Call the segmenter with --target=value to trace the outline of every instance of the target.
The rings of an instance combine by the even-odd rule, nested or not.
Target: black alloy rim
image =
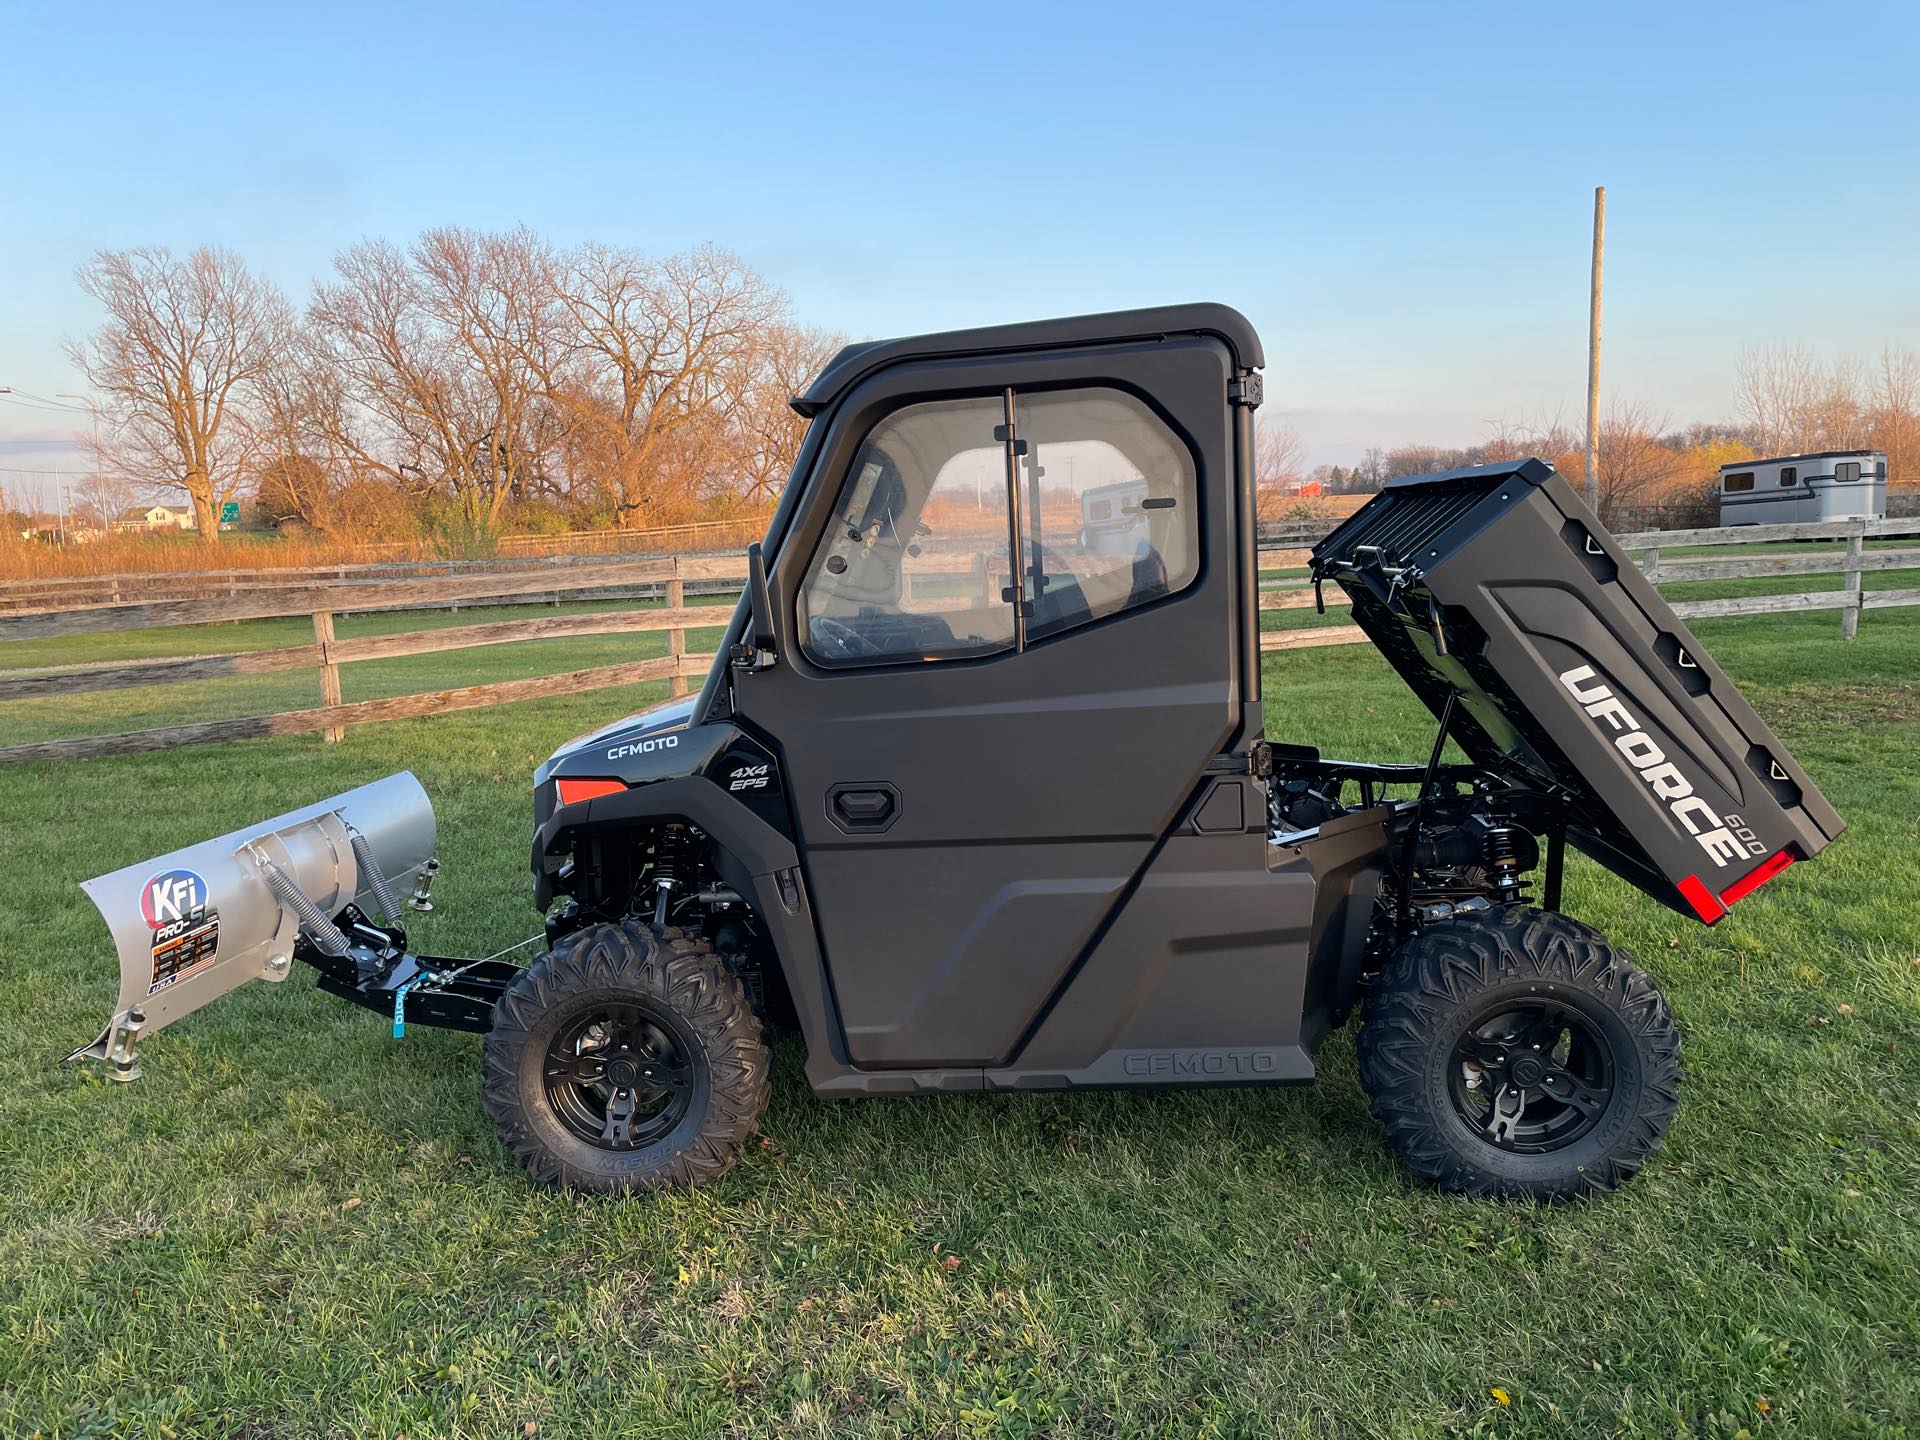
[[[1558,1000],[1533,998],[1501,1002],[1470,1024],[1451,1052],[1448,1089],[1456,1114],[1483,1140],[1502,1150],[1527,1155],[1564,1149],[1590,1132],[1608,1111],[1614,1098],[1616,1070],[1610,1042],[1597,1024],[1582,1011]]]
[[[670,1134],[689,1113],[694,1091],[693,1045],[676,1016],[638,1003],[595,1005],[561,1027],[544,1056],[544,1086],[549,1105],[569,1132],[599,1149],[629,1152],[655,1143]]]

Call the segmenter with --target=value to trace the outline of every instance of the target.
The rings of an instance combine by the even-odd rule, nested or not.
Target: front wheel
[[[1668,1008],[1652,981],[1598,932],[1558,914],[1515,908],[1482,918],[1463,918],[1432,924],[1401,948],[1370,989],[1357,1046],[1361,1077],[1391,1146],[1414,1171],[1444,1189],[1479,1195],[1565,1200],[1612,1189],[1636,1172],[1658,1146],[1675,1114],[1681,1077],[1679,1037]]]
[[[502,995],[484,1046],[485,1104],[510,1152],[535,1180],[560,1189],[611,1192],[685,1186],[718,1178],[737,1160],[768,1101],[770,1066],[760,1029],[739,981],[705,941],[681,931],[629,922],[586,927],[528,967]]]

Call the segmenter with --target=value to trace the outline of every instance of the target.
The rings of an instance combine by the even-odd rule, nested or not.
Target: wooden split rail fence
[[[316,572],[224,572],[214,577],[123,577],[23,596],[0,585],[0,642],[291,616],[311,617],[313,641],[296,647],[0,671],[0,702],[303,669],[318,671],[320,704],[311,708],[90,737],[0,746],[0,762],[38,762],[155,750],[216,741],[318,731],[336,740],[346,727],[665,679],[676,694],[710,669],[713,655],[688,651],[688,631],[722,627],[731,615],[723,606],[688,605],[690,594],[736,593],[747,568],[741,555],[686,555],[674,557],[595,557],[588,566],[553,560],[484,567],[461,563],[332,567]],[[1674,602],[1681,617],[1748,615],[1839,608],[1842,635],[1853,636],[1864,610],[1920,603],[1920,589],[1865,589],[1869,572],[1920,568],[1920,548],[1865,549],[1866,540],[1920,534],[1920,520],[1637,533],[1618,537],[1654,583],[1842,573],[1840,590]],[[357,662],[541,639],[665,631],[666,655],[559,674],[367,701],[343,702],[339,668]],[[521,601],[637,599],[654,601],[648,608],[603,610],[364,637],[338,638],[335,616],[384,610],[448,610]],[[968,571],[996,594],[999,580],[978,556],[923,557],[916,568],[937,582],[916,609],[959,607],[970,602],[949,592]],[[1842,538],[1846,549],[1765,555],[1733,560],[1667,557],[1674,548]],[[1270,652],[1364,642],[1356,625],[1325,625],[1264,631],[1261,649]],[[1316,602],[1308,581],[1292,578],[1263,582],[1258,605],[1263,611],[1308,608]],[[1262,548],[1265,570],[1303,567],[1305,548]],[[1329,610],[1347,603],[1331,586],[1324,596]]]
[[[1682,619],[1742,616],[1833,609],[1841,611],[1841,636],[1854,638],[1863,611],[1920,604],[1920,589],[1867,589],[1863,582],[1866,574],[1898,570],[1920,570],[1920,548],[1865,549],[1865,541],[1920,535],[1920,519],[1905,518],[1879,521],[1830,522],[1638,532],[1614,537],[1636,560],[1644,576],[1657,585],[1685,582],[1739,580],[1840,573],[1844,580],[1840,589],[1696,600],[1669,600],[1672,610]],[[1664,558],[1663,552],[1681,548],[1845,540],[1845,550],[1826,549],[1801,554],[1775,553],[1726,561],[1704,558]],[[1286,649],[1365,642],[1367,637],[1358,626],[1330,626],[1263,634],[1263,649]],[[1309,582],[1295,579],[1264,582],[1261,609],[1303,608],[1316,604]],[[1345,596],[1329,585],[1324,600],[1328,610],[1348,605]]]

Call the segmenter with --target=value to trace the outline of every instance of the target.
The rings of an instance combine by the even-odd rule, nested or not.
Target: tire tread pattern
[[[550,1188],[612,1192],[690,1187],[717,1179],[737,1162],[769,1101],[771,1061],[743,986],[705,939],[681,930],[629,921],[585,927],[527,967],[502,996],[484,1046],[484,1103],[510,1153],[535,1181]],[[636,1164],[586,1169],[555,1148],[530,1124],[526,1053],[545,1017],[572,999],[610,992],[639,993],[675,1011],[694,1033],[704,1053],[709,1079],[704,1113],[689,1115],[674,1134],[684,1137],[675,1150],[648,1163],[638,1163],[646,1152],[632,1151]],[[545,1094],[536,1081],[530,1103],[545,1106]]]
[[[1432,925],[1401,947],[1369,988],[1357,1043],[1360,1077],[1390,1146],[1416,1174],[1447,1191],[1480,1196],[1566,1200],[1612,1190],[1639,1170],[1660,1144],[1677,1108],[1682,1077],[1679,1034],[1665,1001],[1651,979],[1599,932],[1557,913],[1515,906],[1483,918],[1460,918]],[[1432,1046],[1446,1021],[1492,985],[1536,978],[1585,993],[1616,1011],[1635,1041],[1640,1088],[1636,1111],[1602,1153],[1559,1174],[1504,1175],[1485,1163],[1442,1111],[1452,1103],[1432,1085]]]

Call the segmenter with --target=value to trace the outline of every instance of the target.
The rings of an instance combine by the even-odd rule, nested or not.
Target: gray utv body
[[[808,1079],[823,1094],[1309,1080],[1313,1049],[1407,930],[1461,902],[1473,866],[1455,863],[1437,883],[1416,867],[1487,828],[1518,827],[1546,842],[1545,903],[1558,905],[1560,859],[1570,843],[1665,904],[1711,924],[1750,890],[1837,836],[1842,823],[1789,754],[1562,479],[1539,461],[1414,477],[1392,483],[1313,551],[1314,582],[1344,589],[1360,625],[1471,762],[1427,767],[1336,761],[1291,744],[1285,656],[1263,695],[1253,459],[1262,349],[1247,320],[1226,307],[1198,304],[849,346],[794,405],[813,423],[713,668],[699,694],[623,720],[561,749],[535,775],[534,893],[554,935],[648,906],[660,834],[682,826],[703,845],[709,928],[728,923],[743,968],[786,996],[806,1044]],[[874,428],[907,407],[962,400],[1000,405],[1010,530],[1002,548],[1028,575],[1004,589],[1010,641],[974,657],[903,652],[822,658],[802,592],[848,526],[853,470]],[[1100,618],[1046,619],[1074,599],[1021,521],[1047,511],[1020,430],[1039,397],[1091,391],[1134,397],[1186,451],[1197,562],[1181,585]],[[887,516],[853,541],[917,555],[910,517]]]

